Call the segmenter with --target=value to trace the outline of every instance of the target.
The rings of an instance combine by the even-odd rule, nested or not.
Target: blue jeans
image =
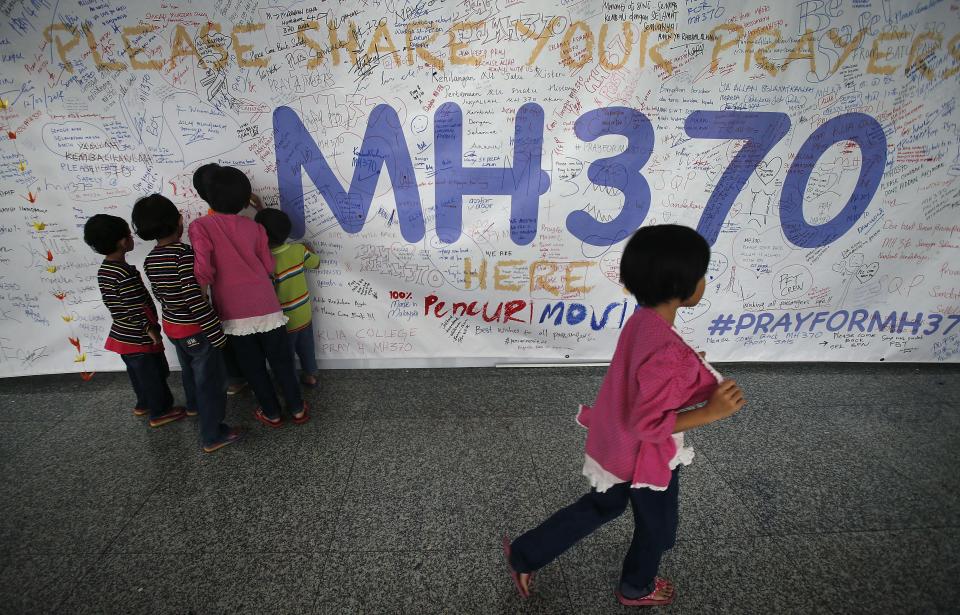
[[[169,367],[163,352],[145,353],[124,354],[120,355],[125,364],[137,399],[136,408],[148,411],[151,419],[157,418],[169,412],[173,405],[174,399],[167,383],[167,379],[169,375]]]
[[[574,503],[560,510],[537,527],[517,538],[511,545],[511,565],[517,572],[526,573],[540,569],[602,525],[618,517],[625,510],[628,500],[632,504],[634,520],[633,538],[623,563],[620,586],[621,591],[626,597],[637,598],[654,591],[654,582],[663,552],[672,548],[675,543],[678,517],[679,467],[673,473],[666,491],[655,491],[648,488],[633,489],[626,483],[617,484],[602,493],[592,490]]]
[[[188,408],[196,410],[199,414],[201,437],[204,446],[213,444],[221,440],[229,434],[229,427],[224,423],[226,403],[226,371],[221,349],[211,345],[203,333],[184,338],[173,340],[181,366],[183,383]]]
[[[230,385],[241,385],[246,382],[240,369],[235,350],[228,339],[223,349],[223,353],[228,383]]]
[[[305,327],[295,332],[288,332],[288,336],[294,353],[299,359],[301,368],[303,372],[312,376],[315,375],[318,369],[315,352],[315,339],[311,322]]]
[[[279,385],[291,414],[300,413],[303,407],[303,401],[299,383],[296,376],[293,356],[285,325],[269,331],[245,335],[228,335],[229,343],[233,345],[239,365],[265,415],[272,419],[279,418],[281,409],[274,387],[266,366],[267,361]]]

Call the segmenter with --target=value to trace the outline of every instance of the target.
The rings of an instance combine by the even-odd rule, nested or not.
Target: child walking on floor
[[[192,221],[188,231],[196,256],[196,275],[202,289],[212,288],[214,304],[222,319],[224,331],[229,338],[240,366],[260,405],[253,414],[258,421],[270,427],[282,427],[281,408],[266,366],[268,360],[295,424],[301,424],[309,421],[309,407],[303,399],[296,376],[293,357],[287,337],[286,318],[275,293],[272,278],[274,262],[264,229],[254,221],[238,215],[250,202],[252,193],[251,185],[244,172],[232,167],[218,167],[206,175],[205,189],[209,204],[217,214]]]
[[[302,371],[301,382],[310,388],[317,385],[317,363],[315,353],[315,343],[312,322],[312,309],[305,270],[319,268],[321,258],[302,243],[285,243],[291,231],[291,221],[285,212],[274,209],[262,209],[256,214],[255,221],[264,227],[275,262],[274,281],[277,295],[284,313],[288,318],[287,331],[294,354],[299,358]]]
[[[169,368],[164,352],[156,310],[137,269],[126,262],[126,253],[133,250],[134,244],[128,224],[121,218],[111,215],[99,214],[91,217],[84,225],[84,241],[105,258],[98,271],[98,281],[103,302],[110,312],[113,321],[105,345],[105,349],[118,353],[126,366],[137,400],[133,413],[137,416],[148,415],[149,427],[159,427],[196,413],[173,405],[174,400],[168,385]]]
[[[182,217],[174,204],[165,197],[155,194],[136,201],[132,214],[134,230],[143,240],[154,240],[158,243],[145,259],[144,268],[155,295],[162,307],[164,330],[175,346],[182,371],[183,384],[188,406],[199,410],[202,446],[205,452],[213,452],[240,439],[239,433],[230,429],[224,422],[226,401],[226,378],[221,349],[225,342],[220,320],[202,293],[194,275],[194,253],[190,246],[180,241],[183,232]]]
[[[504,554],[520,596],[527,598],[534,573],[605,523],[617,518],[631,501],[635,525],[632,541],[624,560],[616,598],[625,606],[669,605],[677,594],[672,583],[656,575],[662,554],[675,544],[678,516],[679,466],[691,463],[694,451],[684,445],[683,432],[730,416],[744,406],[743,393],[733,380],[726,381],[682,339],[673,326],[678,308],[695,306],[703,296],[710,251],[708,243],[692,229],[675,225],[660,225],[639,229],[625,247],[620,268],[621,281],[642,306],[626,322],[593,408],[581,406],[577,421],[588,430],[583,472],[594,489],[512,542],[503,538]],[[692,410],[680,411],[708,400],[708,404]]]

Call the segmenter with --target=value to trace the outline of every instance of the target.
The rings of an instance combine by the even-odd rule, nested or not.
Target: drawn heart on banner
[[[604,255],[600,260],[599,266],[604,277],[616,284],[622,287],[620,279],[620,261],[623,253],[619,251],[611,251]]]
[[[836,173],[825,171],[815,171],[811,173],[806,189],[808,198],[816,199],[830,191],[840,181],[840,175]]]
[[[705,170],[707,176],[711,183],[715,185],[722,172],[722,168],[718,166],[708,166]]]
[[[711,306],[711,302],[706,299],[702,299],[696,306],[688,308],[683,308],[677,311],[677,314],[683,322],[690,322],[699,318],[708,312]]]
[[[715,282],[726,272],[729,266],[729,259],[725,254],[714,251],[711,256],[706,275],[707,283]]]
[[[762,182],[766,185],[773,181],[783,168],[783,160],[779,157],[774,157],[769,163],[766,161],[761,161],[756,168],[755,173]]]
[[[879,262],[875,261],[867,265],[864,265],[859,268],[856,273],[856,277],[862,285],[871,279],[877,274],[879,267]]]

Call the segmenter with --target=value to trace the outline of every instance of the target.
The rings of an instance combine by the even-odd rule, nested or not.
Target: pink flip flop
[[[299,417],[296,415],[293,416],[292,421],[294,424],[301,425],[307,423],[310,419],[310,408],[307,402],[304,402]]]
[[[615,591],[615,595],[620,603],[625,606],[665,606],[671,604],[674,600],[676,593],[675,587],[669,598],[654,598],[653,596],[658,592],[667,587],[674,588],[671,582],[660,577],[656,577],[654,590],[645,596],[638,598],[627,598],[618,590]]]
[[[511,542],[508,536],[504,536],[502,540],[503,552],[507,566],[516,588],[521,598],[529,598],[529,591],[524,589],[520,582],[520,573],[514,570],[510,562],[511,550]],[[532,584],[534,573],[529,573],[529,577],[528,586]]]
[[[278,428],[282,427],[283,423],[281,418],[271,419],[267,417],[261,408],[257,408],[254,413],[254,418],[261,423],[269,427],[274,428]]]

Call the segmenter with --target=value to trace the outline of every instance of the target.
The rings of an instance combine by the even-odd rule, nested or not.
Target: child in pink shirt
[[[522,597],[528,596],[533,573],[605,523],[618,517],[631,502],[635,523],[633,541],[624,559],[620,584],[615,594],[624,606],[670,605],[676,593],[672,583],[656,576],[662,554],[674,545],[678,516],[679,466],[691,463],[694,451],[684,445],[683,432],[730,416],[745,404],[742,392],[734,381],[726,381],[682,339],[673,326],[678,308],[696,306],[705,291],[705,275],[710,258],[709,244],[694,230],[676,225],[660,225],[639,229],[625,246],[620,268],[621,281],[642,306],[628,319],[593,407],[581,406],[577,421],[588,430],[583,472],[594,489],[511,543],[504,537],[504,552],[514,581]],[[709,400],[705,406],[691,410],[681,410]]]
[[[196,255],[195,276],[203,288],[210,287],[214,303],[243,373],[249,382],[260,405],[255,411],[255,419],[268,426],[277,427],[282,425],[281,410],[266,364],[268,360],[295,423],[300,424],[309,420],[308,407],[302,397],[286,332],[286,320],[274,290],[272,279],[274,261],[264,229],[251,219],[237,215],[250,203],[252,192],[250,183],[244,172],[232,167],[218,167],[205,173],[207,200],[216,215],[205,216],[192,222],[189,228],[189,236]]]

